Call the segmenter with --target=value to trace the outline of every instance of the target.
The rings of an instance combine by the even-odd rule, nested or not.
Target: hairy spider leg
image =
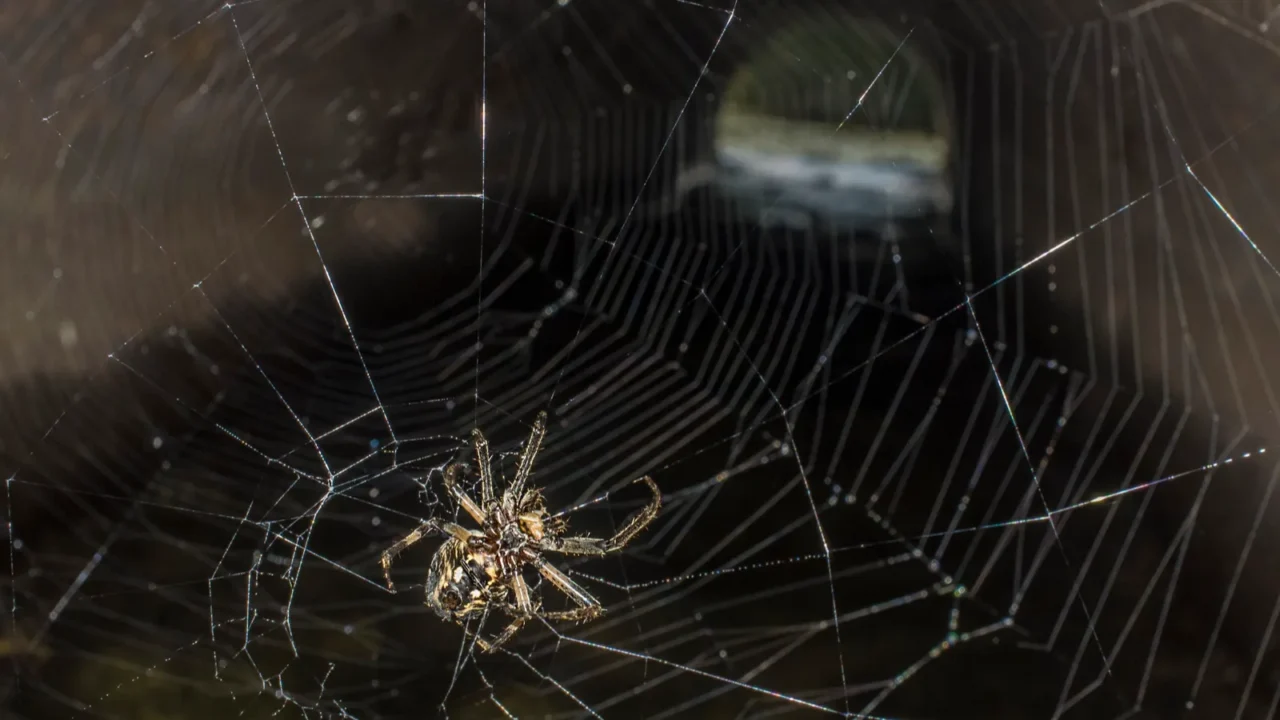
[[[464,542],[475,533],[455,524],[448,522],[441,523],[435,517],[425,521],[415,530],[394,544],[381,554],[381,562],[388,589],[392,593],[396,592],[390,573],[390,569],[395,557],[408,548],[434,532],[441,532]]]
[[[548,580],[578,605],[576,609],[565,611],[554,611],[540,613],[541,617],[556,620],[586,620],[603,613],[603,607],[599,601],[562,571],[539,555],[533,562],[538,571]]]
[[[531,432],[522,450],[517,466],[515,476],[509,487],[509,495],[518,506],[522,503],[526,484],[531,474],[534,460],[540,450],[546,431],[547,412],[540,411],[535,418]]]
[[[491,641],[486,641],[477,634],[477,643],[484,652],[492,652],[505,643],[519,631],[535,613],[529,586],[519,574],[510,577],[509,584],[514,593],[516,612],[512,613],[513,621],[496,637]]]
[[[594,605],[576,608],[571,610],[542,612],[539,616],[548,620],[583,622],[593,619],[601,615],[604,611],[602,605]]]
[[[535,563],[544,576],[581,606],[571,610],[561,611],[536,612],[533,607],[528,587],[523,578],[517,577],[512,580],[512,587],[516,589],[517,601],[516,611],[512,612],[509,605],[507,609],[512,615],[514,619],[502,633],[490,641],[486,641],[478,632],[475,633],[476,643],[484,653],[491,653],[496,651],[528,623],[534,617],[559,621],[584,621],[592,619],[603,613],[603,606],[575,582],[552,565],[539,558]],[[527,608],[526,612],[519,609],[522,605]]]
[[[444,484],[446,490],[459,506],[479,524],[483,527],[485,520],[484,511],[476,503],[457,483],[457,477],[460,467],[457,463],[447,466],[444,472]]]
[[[655,482],[650,477],[646,476],[633,481],[633,483],[646,483],[653,496],[649,504],[630,517],[613,537],[607,540],[587,536],[554,538],[540,543],[542,549],[573,555],[601,556],[621,549],[650,524],[658,516],[661,506],[661,493]]]
[[[483,508],[487,510],[491,507],[495,499],[494,487],[489,446],[487,440],[478,427],[472,430],[473,445],[480,476],[481,490],[481,503]]]
[[[519,611],[524,614],[531,614],[534,609],[531,593],[527,583],[521,575],[515,574],[510,577],[510,585],[515,596],[516,606]]]

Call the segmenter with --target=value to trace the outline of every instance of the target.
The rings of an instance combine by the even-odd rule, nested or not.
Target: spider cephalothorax
[[[646,484],[653,496],[649,504],[625,522],[621,530],[608,540],[585,536],[565,536],[566,525],[560,517],[549,515],[540,489],[527,487],[532,465],[545,433],[546,413],[539,413],[519,458],[514,478],[500,495],[496,497],[488,442],[478,428],[472,432],[482,498],[478,504],[456,482],[461,465],[451,464],[444,471],[444,486],[460,508],[481,526],[477,531],[433,518],[386,550],[381,560],[389,590],[394,591],[389,569],[396,555],[436,530],[448,536],[431,561],[426,588],[426,602],[442,617],[463,624],[495,607],[513,618],[509,626],[492,642],[476,637],[481,649],[491,651],[512,637],[532,616],[556,620],[588,620],[604,612],[600,602],[540,554],[545,551],[574,555],[604,555],[621,549],[658,515],[662,495],[654,482],[647,476],[634,481]],[[576,607],[566,611],[544,612],[532,599],[528,583],[521,573],[526,566],[534,569],[573,601]]]

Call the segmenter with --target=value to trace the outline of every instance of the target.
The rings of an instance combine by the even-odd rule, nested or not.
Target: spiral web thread
[[[235,314],[222,285],[242,258],[220,257],[206,268],[185,268],[136,214],[129,219],[189,285],[156,318],[160,327],[183,306],[203,307],[216,333],[173,326],[153,339],[140,333],[111,353],[101,375],[138,393],[137,412],[157,429],[145,447],[124,451],[92,433],[92,399],[70,403],[7,481],[9,701],[111,717],[137,702],[161,708],[178,686],[216,707],[254,716],[385,718],[438,707],[449,716],[627,716],[641,702],[648,717],[825,714],[853,717],[910,717],[935,668],[989,675],[1003,671],[992,649],[1058,662],[1046,675],[1053,716],[1101,708],[1117,717],[1144,706],[1201,509],[1219,484],[1248,484],[1259,499],[1233,573],[1178,703],[1195,708],[1240,576],[1255,571],[1252,547],[1279,474],[1246,433],[1218,433],[1210,448],[1185,447],[1187,415],[1164,405],[1153,411],[1116,376],[1025,354],[1007,323],[1026,324],[1020,283],[1035,270],[1101,287],[1128,270],[1082,246],[1124,234],[1139,210],[1172,216],[1161,195],[1193,189],[1212,252],[1249,262],[1263,303],[1225,302],[1220,310],[1274,320],[1275,266],[1200,170],[1251,128],[1241,128],[1192,158],[1168,117],[1186,89],[1165,84],[1167,55],[1152,11],[1038,40],[1058,65],[1075,53],[1073,77],[1123,53],[1126,87],[1150,94],[1148,132],[1167,166],[1067,236],[1022,244],[1010,268],[983,279],[967,268],[951,301],[919,300],[895,239],[886,238],[870,271],[847,269],[839,246],[814,229],[773,245],[695,192],[675,215],[649,212],[673,184],[695,112],[720,85],[712,68],[762,28],[749,8],[672,0],[643,8],[684,52],[670,82],[690,78],[675,106],[567,119],[587,165],[644,157],[623,187],[574,187],[558,217],[524,206],[521,182],[491,182],[489,68],[512,40],[484,2],[466,7],[480,41],[478,182],[444,192],[385,194],[351,182],[309,189],[276,119],[288,110],[269,65],[290,53],[261,39],[290,26],[279,2],[256,0],[214,6],[130,64],[106,63],[66,106],[47,108],[12,54],[3,59],[25,106],[75,159],[79,150],[62,128],[94,94],[165,60],[164,47],[212,38],[220,58],[234,57],[286,189],[261,227],[295,223],[312,251],[326,297],[307,298],[283,327]],[[388,594],[377,571],[377,554],[428,516],[455,513],[439,482],[473,425],[486,430],[506,471],[534,413],[547,408],[553,420],[534,480],[581,531],[604,536],[644,501],[625,486],[646,473],[664,489],[663,516],[619,557],[558,564],[606,602],[607,615],[585,626],[533,622],[512,644],[485,656],[461,630],[430,615],[415,593]],[[475,209],[477,270],[472,285],[427,313],[389,327],[361,328],[326,256],[327,215],[362,200]],[[1131,553],[1158,492],[1193,487],[1171,542],[1133,569]],[[1167,325],[1194,285],[1152,239],[1166,301],[1147,316]],[[1203,341],[1184,340],[1166,383],[1209,387]],[[1276,697],[1256,697],[1274,613],[1238,694],[1237,717],[1276,705]],[[50,459],[75,444],[97,473],[67,482]],[[561,1],[519,32],[537,38],[578,11]],[[896,53],[861,82],[853,117],[900,60]],[[407,582],[424,577],[430,546],[396,566]],[[57,540],[21,521],[34,508],[58,527]],[[502,170],[516,179],[539,162],[531,149]],[[1230,404],[1230,394],[1204,389],[1200,403]],[[1098,473],[1104,459],[1127,467],[1120,478]],[[550,586],[534,587],[548,608],[561,601]],[[524,233],[547,236],[535,250],[515,242]],[[528,292],[545,299],[534,307],[509,299]],[[76,668],[72,681],[56,680],[56,667]]]

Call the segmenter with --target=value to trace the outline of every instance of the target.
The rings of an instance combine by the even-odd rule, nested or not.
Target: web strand
[[[687,0],[613,10],[566,0],[535,11],[479,0],[464,7],[465,59],[397,89],[393,69],[358,66],[308,88],[317,48],[390,50],[404,24],[421,33],[416,13],[248,0],[170,15],[147,9],[111,44],[114,19],[80,7],[81,24],[110,41],[84,58],[44,37],[2,59],[57,154],[50,194],[70,193],[68,206],[13,194],[14,215],[69,212],[77,192],[65,187],[102,186],[101,199],[122,206],[123,232],[107,221],[76,245],[122,241],[134,232],[167,276],[187,278],[14,452],[4,468],[9,618],[0,649],[16,681],[1,681],[7,707],[30,697],[85,717],[133,715],[140,698],[163,708],[175,686],[212,713],[381,720],[437,710],[522,717],[790,713],[882,719],[978,707],[966,692],[1000,669],[990,657],[1014,657],[1012,677],[1037,698],[1056,697],[1058,713],[1132,712],[1212,697],[1241,718],[1276,708],[1263,688],[1279,605],[1235,615],[1258,571],[1277,478],[1271,441],[1244,409],[1247,357],[1271,398],[1264,359],[1276,318],[1267,230],[1230,191],[1222,150],[1251,135],[1271,111],[1207,132],[1189,160],[1172,131],[1178,107],[1161,90],[1216,76],[1200,63],[1160,85],[1144,42],[1175,36],[1156,24],[1157,3],[1133,10],[1118,27],[1086,26],[1028,42],[992,18],[979,20],[1000,43],[957,58],[957,95],[989,93],[995,134],[1011,129],[1020,152],[1041,112],[1047,123],[1044,168],[1000,147],[978,158],[969,139],[949,138],[956,164],[997,167],[993,217],[964,223],[966,293],[938,303],[926,273],[936,258],[903,258],[918,245],[893,222],[874,239],[772,225],[719,196],[731,178],[688,192],[674,156],[699,139],[703,92],[714,110],[732,91],[735,74],[768,54],[789,76],[787,99],[824,107],[817,127],[830,149],[897,139],[903,99],[928,67],[921,39],[934,24],[900,19],[880,48],[828,67],[808,51],[839,52],[866,39],[846,31],[839,47],[777,40],[800,10],[784,12]],[[480,427],[493,438],[499,484],[514,476],[520,431],[547,405],[557,420],[528,485],[576,537],[602,538],[642,505],[620,482],[651,475],[660,486],[663,510],[624,550],[603,557],[546,554],[606,611],[588,624],[538,618],[492,655],[477,646],[486,621],[509,620],[500,604],[455,624],[424,605],[442,540],[422,543],[403,557],[403,589],[391,594],[379,574],[379,554],[425,520],[470,522],[443,488],[444,468],[470,455],[465,432]],[[250,238],[188,266],[178,232],[141,213],[110,188],[115,181],[172,171],[156,86],[180,85],[194,58],[228,58],[248,75],[241,86],[187,89],[205,111],[248,101],[243,122],[264,124],[289,195],[258,229],[233,225],[207,231]],[[322,270],[313,295],[287,287],[287,315],[212,291],[239,263],[274,262],[266,229],[291,204]],[[411,251],[388,260],[359,243],[354,261],[336,249],[343,235],[373,243],[370,227],[319,229],[325,217],[306,203],[479,206],[479,221],[413,231]],[[77,316],[81,335],[107,324],[114,300],[50,223],[44,250],[59,273],[41,275],[40,290],[18,300],[21,323],[59,335],[59,316],[77,291],[104,305],[99,314]],[[1043,168],[1049,196],[1071,202],[1076,230],[1047,233],[1012,269],[969,256],[972,248],[1006,253],[981,222],[1015,216],[1019,235],[1035,210],[1022,191]],[[1095,88],[1102,157],[1144,156],[1146,185],[1125,175],[1089,188],[1088,146],[1070,132],[1072,97],[1105,58],[1126,82]],[[424,129],[454,83],[478,86],[479,188],[445,176],[478,128]],[[1132,348],[1096,346],[1091,328],[1078,348],[1055,335],[1078,307],[1024,304],[1023,287],[1079,281],[1084,309],[1076,320],[1110,326],[1113,341],[1130,321]],[[1220,298],[1208,270],[1179,275],[1169,227],[1195,224],[1187,242],[1204,264],[1250,263]],[[366,323],[360,292],[336,285],[346,262],[366,262],[396,319]],[[1223,529],[1213,504],[1246,497],[1239,536],[1213,563],[1192,540]],[[227,187],[252,180],[230,161],[180,167],[175,175],[209,175],[197,201],[213,206]],[[1024,112],[1020,84],[1005,117],[1008,77],[1038,83],[1035,63],[1019,63],[1019,52],[1052,61],[1045,108]],[[457,252],[479,261],[468,277],[430,278],[432,307],[418,307],[422,267]],[[331,149],[349,150],[327,192],[299,194]],[[209,122],[193,134],[231,155],[248,131]],[[1247,23],[1225,10],[1188,5],[1217,26],[1243,29],[1275,19],[1259,10]],[[529,580],[538,613],[559,611],[566,595],[549,581]],[[1197,300],[1237,327],[1206,336],[1190,317]],[[1208,201],[1182,224],[1163,196],[1171,188]],[[323,133],[328,147],[293,147],[298,117]],[[119,155],[93,145],[93,122],[136,164],[121,176]],[[115,88],[144,110],[96,117]],[[1241,650],[1226,641],[1236,622],[1264,642]],[[975,302],[994,304],[1007,334],[978,321]],[[1124,384],[1121,358],[1145,369],[1153,385]],[[1125,126],[1127,77],[1137,78],[1138,119]],[[1055,547],[1065,560],[1071,547],[1088,547],[1084,564],[1044,562]],[[375,157],[388,137],[395,150],[388,181]],[[196,31],[227,21],[212,53]],[[38,65],[55,54],[67,66],[41,79]],[[1155,212],[1159,238],[1146,238],[1140,218]],[[1187,601],[1187,584],[1204,583],[1208,601]],[[1219,674],[1228,665],[1249,670],[1232,686]],[[817,14],[818,25],[840,26],[839,8]],[[765,211],[785,210],[798,178]],[[989,63],[991,87],[965,73]],[[257,73],[280,61],[283,85]],[[1162,129],[1173,165],[1155,155]],[[929,671],[957,679],[935,690]],[[1087,621],[1078,628],[1067,613],[1082,606]]]

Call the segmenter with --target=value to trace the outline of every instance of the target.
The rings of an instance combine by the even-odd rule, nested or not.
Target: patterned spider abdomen
[[[450,619],[460,619],[479,611],[490,599],[486,591],[495,568],[489,567],[488,554],[471,551],[460,540],[448,539],[440,548],[433,558],[429,570],[427,584],[427,603],[442,617]]]

